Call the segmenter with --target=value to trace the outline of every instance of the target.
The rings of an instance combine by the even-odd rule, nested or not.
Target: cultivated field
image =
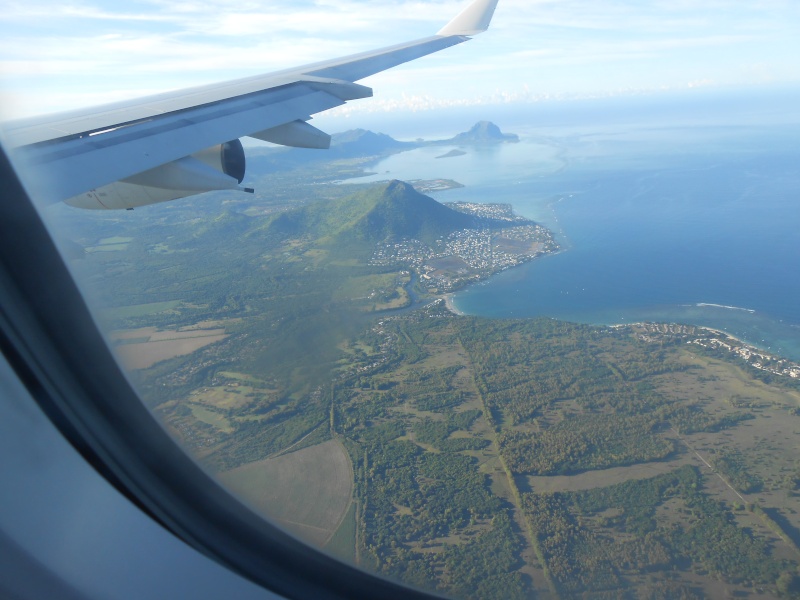
[[[227,338],[225,329],[187,330],[173,330],[159,331],[152,327],[110,333],[111,341],[119,343],[114,348],[115,353],[124,367],[131,370],[144,369],[164,360],[189,354],[199,349]]]
[[[145,316],[159,313],[174,309],[180,305],[181,301],[171,301],[157,302],[103,309],[99,311],[100,315],[107,318],[116,319],[121,319]]]
[[[330,540],[344,518],[350,506],[353,487],[353,475],[349,457],[340,443],[334,440],[281,456],[245,465],[219,475],[221,482],[249,503],[252,507],[292,533],[315,545],[322,546]]]

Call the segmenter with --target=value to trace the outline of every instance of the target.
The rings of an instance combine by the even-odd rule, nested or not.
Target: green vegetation
[[[337,555],[392,578],[445,594],[477,599],[538,597],[555,590],[560,597],[713,598],[723,584],[731,594],[796,595],[800,517],[796,455],[797,383],[743,370],[729,353],[687,345],[677,336],[627,328],[601,328],[549,320],[503,321],[455,316],[420,292],[422,278],[410,257],[401,265],[373,261],[376,244],[412,238],[436,244],[439,238],[478,222],[472,215],[450,211],[397,182],[369,191],[360,186],[318,184],[360,172],[369,163],[346,150],[351,141],[370,143],[377,153],[399,149],[384,139],[359,134],[341,141],[336,161],[312,168],[295,154],[264,153],[256,158],[264,164],[295,164],[295,170],[259,176],[270,195],[247,200],[211,195],[125,215],[71,216],[75,239],[90,247],[113,246],[115,252],[93,252],[72,267],[83,274],[110,329],[225,328],[226,338],[186,356],[177,356],[130,374],[147,403],[198,457],[265,512]],[[395,310],[421,295],[428,308]]]
[[[734,450],[723,450],[712,457],[712,463],[715,469],[724,477],[728,480],[731,485],[741,492],[746,493],[753,493],[761,490],[763,486],[763,482],[756,476],[747,470],[744,464],[743,457],[739,451]]]
[[[680,433],[689,434],[701,432],[718,432],[735,426],[740,422],[755,418],[751,413],[741,412],[719,416],[712,415],[705,412],[700,408],[696,406],[685,406],[672,411],[669,416],[670,424]]]
[[[647,462],[666,458],[675,450],[672,443],[653,434],[657,421],[651,416],[625,417],[606,415],[591,416],[591,415],[567,418],[541,433],[527,433],[516,431],[505,432],[499,439],[509,466],[516,472],[543,475],[566,474],[589,470]]]
[[[527,587],[523,578],[515,569],[520,563],[521,544],[518,537],[514,535],[510,519],[506,511],[500,511],[492,519],[491,528],[465,544],[451,546],[444,553],[443,588],[456,597],[463,598],[505,598],[513,600],[527,598]]]
[[[101,311],[101,316],[104,318],[120,320],[148,316],[172,310],[176,308],[181,304],[180,300],[175,301],[157,302],[136,305],[105,309]]]
[[[468,431],[475,420],[481,416],[481,410],[471,410],[460,413],[456,413],[445,421],[435,421],[429,418],[419,422],[415,426],[414,431],[418,442],[431,445],[439,450],[447,452],[455,452],[467,450],[479,450],[491,444],[488,440],[478,437],[469,437],[449,438],[450,434],[457,431]]]
[[[699,467],[706,467],[671,436],[673,426],[684,436],[714,436],[721,443],[743,423],[758,421],[758,415],[732,409],[723,389],[717,397],[683,395],[683,390],[714,384],[719,376],[700,364],[688,370],[679,345],[663,345],[650,361],[643,345],[625,332],[547,321],[506,322],[450,317],[432,307],[426,312],[386,321],[352,342],[375,348],[384,339],[383,367],[356,378],[348,393],[342,385],[336,396],[337,408],[349,418],[339,431],[365,443],[367,431],[381,432],[382,445],[356,451],[369,476],[356,484],[367,507],[361,517],[363,561],[380,572],[438,590],[477,598],[494,597],[476,583],[482,577],[480,552],[467,554],[475,545],[487,553],[496,530],[481,534],[486,483],[471,477],[481,462],[465,453],[475,440],[481,441],[480,457],[500,458],[491,444],[493,429],[512,478],[524,484],[524,475],[573,475],[610,467],[653,468],[669,459],[664,475],[626,480],[616,485],[596,484],[584,491],[553,493],[523,492],[520,503],[546,572],[562,597],[607,593],[612,598],[634,586],[645,597],[703,597],[697,582],[707,578],[710,591],[718,578],[743,591],[754,585],[777,589],[779,577],[797,564],[773,556],[772,545],[786,543],[769,525],[739,524],[727,499],[721,502],[715,487],[706,489]],[[547,580],[532,581],[513,566],[497,576],[508,583],[507,598],[532,588],[547,590]],[[437,489],[424,485],[433,478],[443,488],[452,507],[449,520],[424,510],[438,505]],[[536,392],[547,391],[549,378],[558,378],[569,392],[543,400]],[[583,372],[592,369],[596,376],[569,383],[564,363]],[[499,402],[512,387],[520,391],[512,408]],[[486,398],[495,416],[489,419],[479,408],[478,397]],[[457,562],[476,575],[448,575]],[[504,538],[503,547],[524,543],[522,534]],[[448,489],[448,476],[457,476],[459,489]],[[408,433],[424,449],[404,440]],[[420,564],[420,554],[437,556]],[[470,445],[462,447],[447,445],[463,440]],[[501,499],[515,503],[513,494]],[[459,586],[457,576],[470,584]],[[519,419],[524,410],[531,418]]]
[[[773,585],[786,564],[771,558],[766,545],[736,525],[731,514],[722,503],[712,500],[700,490],[701,481],[696,468],[686,466],[666,475],[578,493],[558,493],[550,495],[527,494],[525,498],[526,513],[533,523],[545,551],[548,568],[558,582],[559,589],[567,594],[591,591],[625,589],[624,579],[644,570],[666,574],[676,562],[691,565],[696,572],[708,571],[731,582],[746,582]],[[657,511],[668,501],[683,507],[676,511],[686,515],[679,520],[658,518]],[[608,539],[606,532],[629,534],[627,539]]]
[[[342,561],[351,562],[355,562],[356,532],[356,504],[352,501],[350,506],[341,523],[334,534],[324,547],[325,550]]]

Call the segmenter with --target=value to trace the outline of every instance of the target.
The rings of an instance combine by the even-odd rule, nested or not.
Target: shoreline
[[[639,326],[658,325],[677,325],[683,327],[693,327],[702,330],[708,331],[728,338],[737,342],[743,346],[748,346],[757,349],[767,351],[767,349],[737,337],[723,330],[717,329],[712,327],[687,323],[659,321],[639,321],[632,323],[615,323],[600,326],[611,328],[619,328]]]
[[[455,315],[460,316],[468,316],[464,312],[459,310],[454,303],[454,293],[448,293],[441,296],[441,299],[444,300],[446,308]]]

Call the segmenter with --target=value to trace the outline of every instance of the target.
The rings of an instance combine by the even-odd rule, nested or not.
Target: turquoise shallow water
[[[560,125],[532,126],[521,113],[515,126],[503,128],[523,135],[522,143],[482,149],[466,148],[467,156],[435,160],[450,147],[427,148],[397,155],[376,165],[373,179],[450,177],[468,186],[436,195],[442,201],[510,202],[519,213],[537,220],[557,231],[563,252],[505,272],[455,295],[455,305],[465,313],[495,317],[552,317],[590,323],[610,324],[647,320],[691,323],[719,328],[775,352],[800,360],[800,143],[800,124],[731,118],[728,125],[717,114],[713,123],[685,118],[668,122],[653,113],[607,123],[601,110],[594,121],[584,113],[572,124],[567,113],[561,116]]]

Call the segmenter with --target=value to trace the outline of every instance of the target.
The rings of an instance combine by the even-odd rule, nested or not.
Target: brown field
[[[287,530],[304,540],[322,547],[333,535],[344,518],[350,505],[353,487],[353,473],[348,454],[337,440],[327,442],[275,458],[251,463],[219,475],[221,482],[247,502],[256,510]]]
[[[222,328],[217,329],[203,330],[192,330],[180,331],[176,330],[158,331],[150,335],[150,342],[155,342],[202,337],[210,337],[224,335],[226,330]]]
[[[131,370],[144,369],[152,366],[158,362],[172,358],[189,354],[204,347],[222,340],[228,337],[224,329],[184,330],[172,330],[160,331],[153,327],[131,330],[112,331],[109,335],[112,342],[127,340],[133,342],[119,345],[114,347],[115,354],[124,367]]]

